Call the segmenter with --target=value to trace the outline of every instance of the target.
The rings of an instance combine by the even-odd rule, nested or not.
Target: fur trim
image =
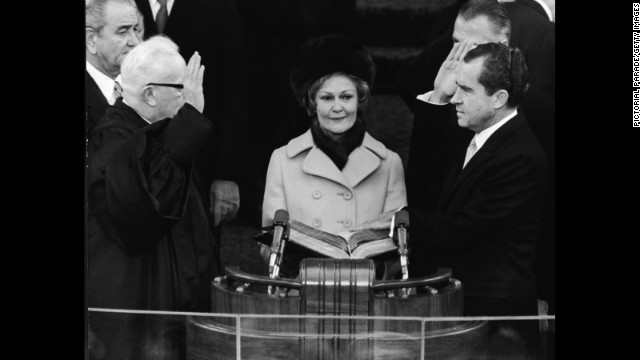
[[[302,99],[312,84],[321,77],[336,72],[342,72],[354,75],[366,81],[372,87],[376,71],[375,64],[371,56],[363,46],[355,41],[345,36],[337,34],[331,34],[311,39],[302,46],[293,63],[289,78],[291,87],[298,102],[302,104]]]

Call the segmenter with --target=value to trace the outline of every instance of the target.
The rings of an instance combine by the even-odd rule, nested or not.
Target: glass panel
[[[233,314],[214,314],[90,309],[88,313],[88,352],[91,359],[187,359],[191,360],[210,359],[283,359],[314,358],[335,359],[427,359],[431,360],[490,359],[555,359],[555,316],[539,316],[495,318],[491,317],[406,318],[355,316],[316,316]]]

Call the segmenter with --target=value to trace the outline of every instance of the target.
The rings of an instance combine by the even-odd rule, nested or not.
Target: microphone
[[[286,242],[288,238],[289,231],[288,221],[289,223],[289,215],[287,211],[282,209],[280,209],[275,212],[274,216],[273,227],[274,231],[273,238],[270,250],[269,263],[269,277],[274,279],[278,277],[283,254]],[[272,295],[272,286],[268,286],[268,293]]]
[[[402,279],[409,279],[408,270],[408,255],[409,251],[408,247],[409,233],[408,235],[409,225],[409,213],[405,210],[400,210],[394,214],[395,231],[394,232],[395,236],[394,240],[398,246],[398,252],[400,256],[400,261],[402,273]],[[403,297],[407,297],[408,293],[407,289],[402,288]]]

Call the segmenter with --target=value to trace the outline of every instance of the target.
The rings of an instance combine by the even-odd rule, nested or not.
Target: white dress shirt
[[[161,6],[161,5],[158,0],[149,0],[150,6],[153,14],[153,18],[155,19],[159,10]],[[171,13],[172,8],[174,4],[175,0],[167,0],[167,11],[169,16]]]
[[[448,103],[438,103],[430,101],[431,93],[432,95],[433,90],[429,91],[429,92],[422,94],[416,96],[417,99],[422,101],[425,102],[436,105],[445,105]]]
[[[508,121],[517,115],[517,109],[498,122],[487,128],[478,133],[476,133],[474,137],[476,145],[476,154],[484,144],[488,140],[490,136]]]
[[[97,69],[91,64],[86,60],[86,70],[96,83],[110,105],[113,105],[115,101],[114,94],[114,79],[112,79]]]

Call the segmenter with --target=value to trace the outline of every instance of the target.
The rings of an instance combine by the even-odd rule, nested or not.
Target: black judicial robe
[[[192,165],[192,159],[210,134],[211,122],[190,105],[186,103],[173,119],[165,119],[149,125],[130,107],[119,100],[105,112],[89,141],[87,164],[88,216],[88,307],[100,308],[182,311],[208,311],[210,307],[209,284],[219,269],[219,245],[212,236],[210,220],[206,212],[207,205]],[[182,327],[163,326],[161,317],[93,313],[89,313],[89,326],[107,347],[107,358],[144,358],[144,353],[166,353],[169,358],[176,357],[175,349],[159,350],[171,343],[166,337],[177,332],[179,341],[183,341],[184,331]]]

